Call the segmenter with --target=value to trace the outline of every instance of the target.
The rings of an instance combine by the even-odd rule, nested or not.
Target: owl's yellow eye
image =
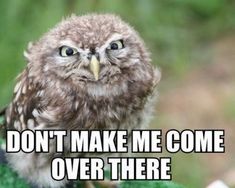
[[[118,50],[124,48],[123,40],[119,40],[117,41],[111,42],[109,47],[107,48],[113,50]]]
[[[60,49],[60,55],[63,57],[72,56],[78,53],[78,51],[74,48],[66,46],[62,46]]]

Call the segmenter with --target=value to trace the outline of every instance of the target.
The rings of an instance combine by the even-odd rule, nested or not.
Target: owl
[[[145,47],[144,43],[135,30],[117,16],[110,14],[87,14],[89,15],[79,16],[73,15],[63,20],[34,43],[30,43],[24,54],[27,61],[27,65],[21,74],[18,76],[12,101],[8,106],[5,113],[6,125],[6,129],[22,131],[27,129],[36,130],[90,130],[94,129],[103,130],[130,130],[143,127],[147,124],[150,110],[154,100],[156,92],[156,86],[160,79],[160,72],[151,65],[149,54]],[[49,153],[23,153],[23,152],[7,154],[7,159],[12,168],[21,176],[30,182],[41,187],[65,187],[68,182],[66,178],[60,181],[56,181],[51,178],[51,161],[55,156],[68,157],[72,156],[69,152],[69,144],[64,145],[65,152],[61,154],[55,152],[55,146],[52,142]],[[78,157],[82,154],[78,153],[72,157]],[[69,134],[65,139],[69,140]]]

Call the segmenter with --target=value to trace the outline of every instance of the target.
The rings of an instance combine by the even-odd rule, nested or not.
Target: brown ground
[[[222,179],[228,184],[235,187],[235,36],[231,37],[231,36],[217,41],[209,46],[209,59],[210,63],[206,63],[200,62],[199,66],[185,75],[181,80],[175,83],[164,78],[164,71],[163,74],[162,85],[171,83],[171,87],[160,90],[160,97],[157,108],[157,118],[155,127],[160,127],[166,130],[170,128],[175,128],[180,130],[188,128],[193,129],[204,128],[217,129],[215,128],[225,129],[226,139],[226,154],[195,154],[198,158],[200,169],[205,175],[203,184],[204,186],[217,179]],[[177,161],[182,162],[179,158]]]

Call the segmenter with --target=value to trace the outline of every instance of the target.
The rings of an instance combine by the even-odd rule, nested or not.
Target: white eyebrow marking
[[[60,45],[63,46],[63,45],[65,46],[74,47],[72,48],[77,48],[77,44],[74,42],[70,40],[62,40],[61,42],[60,40]]]
[[[106,46],[110,44],[111,42],[123,39],[123,36],[120,34],[116,33],[112,35],[103,46]]]

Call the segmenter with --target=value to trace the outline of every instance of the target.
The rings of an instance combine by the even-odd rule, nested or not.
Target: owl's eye
[[[78,51],[74,48],[66,46],[62,46],[61,48],[60,46],[60,55],[63,57],[72,56],[78,53]]]
[[[118,50],[124,48],[123,40],[119,40],[117,41],[111,42],[109,47],[108,48],[108,49],[113,50]]]

